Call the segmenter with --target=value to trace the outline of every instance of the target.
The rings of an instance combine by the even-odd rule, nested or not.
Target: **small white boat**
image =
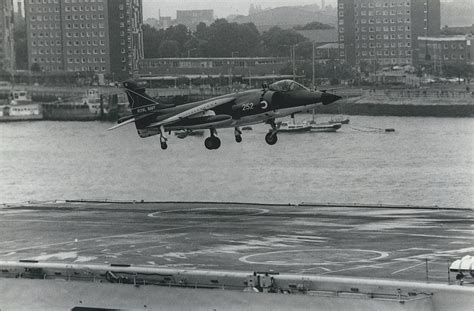
[[[315,122],[311,121],[307,122],[307,121],[302,124],[308,125],[310,127],[310,131],[313,132],[335,132],[341,128],[343,124],[339,123],[333,123],[319,124]]]
[[[328,123],[333,124],[337,123],[342,124],[349,124],[350,120],[349,118],[345,117],[342,115],[338,115],[338,116],[331,118],[328,122]]]
[[[290,121],[284,121],[280,123],[278,132],[307,132],[311,130],[311,126],[303,123],[304,124],[299,124],[294,122],[294,120]]]
[[[338,122],[317,123],[315,120],[315,112],[313,109],[312,116],[312,120],[310,121],[304,121],[303,124],[310,126],[311,133],[312,132],[335,132],[342,127],[342,123]]]

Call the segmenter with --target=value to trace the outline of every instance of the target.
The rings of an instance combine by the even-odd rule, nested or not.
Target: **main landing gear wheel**
[[[210,150],[214,150],[219,148],[221,146],[221,142],[219,138],[215,136],[211,136],[211,137],[206,138],[204,143],[206,148]]]
[[[267,133],[265,137],[265,140],[267,144],[272,145],[276,144],[276,143],[278,139],[277,134],[271,131]]]
[[[235,137],[235,141],[238,143],[242,142],[242,136],[240,135],[236,135]]]
[[[166,142],[161,142],[161,148],[162,150],[166,150],[167,148],[168,147]]]

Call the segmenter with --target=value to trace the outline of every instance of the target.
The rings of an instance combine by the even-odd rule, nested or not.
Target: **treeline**
[[[240,24],[236,23],[230,23],[224,19],[218,19],[209,26],[201,22],[193,33],[183,25],[173,26],[164,30],[158,30],[148,25],[143,26],[145,58],[176,57],[237,57],[290,56],[290,47],[298,44],[296,54],[298,58],[307,58],[311,56],[311,43],[303,36],[294,30],[275,27],[261,34],[253,23]]]
[[[312,52],[312,43],[305,37],[292,29],[282,29],[278,27],[273,27],[261,35],[253,23],[240,24],[236,23],[230,23],[224,19],[218,19],[209,26],[201,22],[193,33],[185,25],[179,25],[159,30],[148,25],[143,26],[145,58],[215,57],[290,57],[293,46],[295,46],[295,68],[290,64],[278,73],[283,74],[293,74],[293,69],[298,76],[305,76],[307,80],[312,78],[312,66],[311,62]],[[328,78],[335,81],[341,79],[350,79],[355,75],[350,66],[343,64],[336,60],[332,60],[325,64],[315,64],[315,78]],[[311,23],[300,28],[324,27],[319,23]]]

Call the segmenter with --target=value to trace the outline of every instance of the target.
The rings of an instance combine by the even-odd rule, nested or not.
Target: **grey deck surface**
[[[430,282],[447,282],[448,266],[453,260],[474,252],[473,211],[468,210],[295,206],[199,203],[148,203],[142,204],[90,203],[46,203],[0,206],[0,261],[33,259],[45,262],[115,263],[177,268],[252,271],[268,271],[322,275],[353,276],[426,281],[426,257],[428,261],[428,277]]]

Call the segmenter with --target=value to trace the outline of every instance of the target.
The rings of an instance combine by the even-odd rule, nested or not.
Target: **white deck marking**
[[[325,272],[317,275],[323,275],[332,273],[336,273],[345,271],[361,269],[366,268],[376,268],[387,265],[392,264],[394,263],[390,261],[390,262],[376,264],[370,265],[362,265],[354,267],[337,270]]]
[[[181,226],[179,227],[175,227],[171,228],[154,230],[137,232],[134,233],[105,236],[91,238],[78,240],[77,241],[73,240],[62,242],[46,244],[32,246],[28,247],[24,247],[15,249],[3,250],[0,251],[0,254],[2,254],[21,251],[48,247],[53,246],[69,244],[81,242],[86,242],[99,240],[104,239],[109,239],[126,237],[143,234],[170,231],[179,229],[183,229],[192,228],[192,226]]]
[[[223,207],[203,207],[201,208],[193,208],[189,209],[185,208],[181,209],[176,209],[160,211],[154,212],[147,215],[149,217],[158,217],[157,215],[164,213],[170,213],[183,212],[196,211],[217,210],[230,211],[232,212],[244,210],[256,211],[257,212],[250,214],[253,215],[258,215],[267,213],[270,211],[267,209],[262,208],[246,207],[240,207],[234,210]],[[232,214],[231,217],[235,217],[235,214]],[[245,216],[249,216],[247,215],[242,215]]]
[[[253,254],[241,257],[239,261],[249,264],[264,264],[286,266],[306,266],[340,264],[354,263],[378,260],[385,258],[389,256],[388,252],[370,250],[354,249],[295,249],[297,250],[292,250],[276,251]],[[301,263],[296,262],[294,263],[286,261],[253,261],[248,259],[250,258],[260,256],[280,254],[287,253],[310,252],[316,252],[319,251],[332,251],[357,252],[374,253],[379,255],[378,257],[370,258],[366,259],[362,258],[358,260],[351,260],[339,262],[334,261],[328,262],[310,263],[312,262],[305,263]]]
[[[409,270],[413,268],[418,267],[418,266],[426,264],[425,262],[420,262],[420,263],[398,270],[391,273],[392,275],[397,274],[404,271]]]

